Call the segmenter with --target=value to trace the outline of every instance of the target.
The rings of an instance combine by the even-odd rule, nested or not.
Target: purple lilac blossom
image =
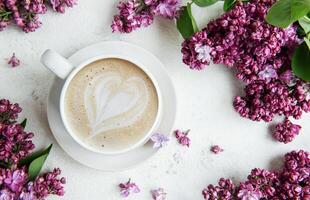
[[[219,154],[219,153],[224,151],[220,146],[216,145],[213,146],[212,145],[210,149],[211,151],[212,152],[215,154]]]
[[[8,64],[12,66],[12,67],[16,67],[20,65],[20,61],[16,56],[14,52],[12,56],[9,60],[8,63]]]
[[[151,190],[151,193],[153,200],[166,200],[166,196],[167,194],[164,190],[163,188],[156,188],[158,189]]]
[[[47,1],[39,0],[31,0],[33,1],[25,0],[22,1],[18,0],[0,0],[0,31],[4,30],[9,24],[15,24],[25,32],[33,32],[40,27],[42,23],[39,20],[39,15],[47,13],[46,12],[49,5],[56,11],[62,13],[64,12],[66,7],[71,7],[76,4],[76,0],[45,0]]]
[[[144,0],[146,1],[140,0],[122,0],[117,7],[120,12],[116,15],[115,15],[111,25],[112,32],[129,33],[141,27],[146,27],[152,24],[155,16],[161,16],[170,19],[174,19],[177,15],[180,8],[180,0]]]
[[[242,189],[240,189],[237,195],[238,199],[243,200],[260,200],[262,198],[262,194],[259,189],[254,188],[252,184],[246,184],[248,185],[244,185]]]
[[[156,133],[152,135],[151,138],[150,138],[153,143],[153,148],[162,148],[162,147],[166,146],[169,141],[169,137],[166,136],[166,135],[158,133]]]
[[[178,140],[179,144],[181,144],[181,145],[189,147],[191,142],[190,138],[188,136],[190,130],[188,130],[184,132],[178,129],[174,131],[175,135],[175,136]]]
[[[286,29],[275,27],[265,22],[265,17],[269,9],[276,0],[253,0],[249,2],[243,2],[239,1],[231,10],[225,13],[218,18],[209,22],[206,28],[201,31],[196,33],[190,38],[185,40],[182,45],[183,62],[188,65],[191,69],[200,70],[209,65],[211,60],[216,64],[223,64],[228,67],[233,68],[236,73],[236,77],[245,83],[244,95],[236,97],[233,104],[237,112],[243,117],[256,121],[262,121],[271,122],[276,115],[300,119],[303,112],[310,112],[310,95],[305,82],[293,76],[291,68],[291,58],[294,51],[301,41],[298,37],[296,31],[298,27],[294,24]]]
[[[301,129],[301,126],[296,124],[294,124],[288,119],[284,119],[286,120],[282,123],[279,123],[276,127],[276,129],[273,135],[274,138],[280,142],[287,143],[291,142],[299,133]]]
[[[205,200],[216,200],[220,199],[225,200],[257,200],[261,199],[276,200],[286,200],[291,199],[310,200],[310,157],[309,153],[302,150],[298,151],[293,151],[285,155],[284,165],[280,171],[272,172],[262,169],[258,169],[256,168],[252,170],[246,181],[242,182],[235,186],[230,179],[221,178],[218,183],[218,185],[208,185],[202,192]]]
[[[2,99],[0,102],[0,172],[0,200],[43,200],[51,194],[60,196],[64,195],[64,190],[65,178],[59,176],[61,172],[60,169],[56,168],[51,172],[46,173],[37,177],[33,182],[28,180],[29,176],[27,167],[25,166],[20,167],[16,164],[23,158],[30,154],[34,148],[31,138],[33,137],[33,133],[27,133],[24,131],[24,127],[17,123],[18,115],[22,110],[18,104],[12,104],[8,99]]]
[[[134,183],[130,181],[132,180],[130,178],[129,181],[125,183],[120,183],[119,185],[121,192],[121,196],[123,197],[127,197],[132,193],[139,193],[140,191],[139,187]]]
[[[259,79],[262,80],[266,80],[264,81],[269,82],[273,79],[277,79],[278,77],[276,70],[274,69],[272,65],[268,65],[267,67],[266,65],[266,68],[258,73]]]

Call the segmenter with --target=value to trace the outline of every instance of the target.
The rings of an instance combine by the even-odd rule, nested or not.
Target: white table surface
[[[58,166],[63,169],[63,175],[67,178],[66,193],[62,200],[112,200],[121,199],[117,185],[131,177],[140,187],[143,191],[126,199],[143,200],[152,199],[148,190],[158,187],[164,187],[168,194],[168,200],[185,200],[202,199],[201,191],[208,183],[216,183],[220,177],[230,177],[235,181],[244,180],[252,168],[256,167],[270,169],[275,169],[281,166],[284,153],[297,149],[310,150],[310,115],[305,114],[299,122],[303,127],[301,134],[291,143],[286,145],[273,141],[268,130],[270,124],[254,122],[240,117],[234,110],[232,104],[234,96],[242,92],[241,84],[233,76],[231,71],[223,66],[211,65],[205,70],[200,72],[191,71],[182,63],[180,50],[182,40],[175,27],[174,22],[161,19],[157,19],[152,26],[129,34],[112,34],[110,27],[112,17],[116,10],[117,0],[79,0],[79,4],[73,9],[67,10],[66,14],[62,15],[51,12],[41,17],[43,26],[34,33],[26,34],[12,27],[0,33],[0,86],[1,96],[9,99],[13,102],[19,102],[23,108],[21,118],[28,117],[28,123],[27,130],[35,133],[34,141],[38,149],[51,143],[55,144],[45,166],[45,170]],[[151,159],[134,169],[116,173],[108,173],[95,170],[82,166],[69,157],[57,144],[48,126],[46,111],[46,99],[54,76],[40,64],[39,58],[44,49],[51,48],[66,56],[85,46],[106,40],[121,40],[133,43],[143,47],[151,52],[161,60],[168,70],[176,87],[178,100],[178,114],[175,128],[191,129],[192,144],[190,148],[181,147],[174,139],[168,146],[161,150]],[[199,26],[203,27],[208,21],[221,13],[221,4],[203,9],[194,8],[194,15],[197,16]],[[13,51],[22,60],[22,66],[14,69],[7,66],[5,58],[9,58]],[[226,150],[217,156],[209,152],[209,148],[216,143]],[[49,200],[58,199],[50,196]]]

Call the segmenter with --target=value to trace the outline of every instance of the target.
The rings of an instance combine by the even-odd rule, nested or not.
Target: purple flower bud
[[[12,67],[16,67],[20,65],[20,61],[15,55],[15,53],[13,53],[13,56],[9,59],[8,64],[12,66]]]

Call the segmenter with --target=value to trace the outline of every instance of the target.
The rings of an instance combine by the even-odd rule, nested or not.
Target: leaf
[[[206,7],[211,5],[219,1],[217,0],[193,0],[193,1],[197,6],[202,7]]]
[[[193,34],[199,31],[194,17],[192,16],[191,5],[189,2],[186,7],[185,6],[181,13],[181,14],[177,21],[177,27],[184,39],[190,38]]]
[[[305,33],[309,33],[310,31],[310,18],[306,16],[305,16],[300,19],[298,21],[301,27],[304,29]]]
[[[25,129],[27,122],[27,118],[25,118],[20,125]]]
[[[39,174],[46,159],[47,158],[52,147],[52,143],[49,147],[44,150],[40,152],[37,152],[23,159],[19,162],[19,166],[27,166],[29,165],[28,169],[29,177],[30,180],[34,180],[38,174]]]
[[[296,49],[292,59],[292,68],[295,75],[302,79],[306,81],[310,81],[310,51],[306,43],[307,42],[304,42]]]
[[[307,45],[309,49],[310,52],[310,40],[309,39],[305,37],[304,40]]]
[[[270,9],[266,17],[266,21],[270,24],[283,28],[287,27],[291,24],[307,14],[310,10],[310,0],[280,0],[274,4]]]
[[[223,9],[225,12],[230,10],[235,4],[237,1],[238,0],[225,0],[224,2]]]

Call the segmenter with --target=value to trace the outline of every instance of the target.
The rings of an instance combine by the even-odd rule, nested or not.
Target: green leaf
[[[20,125],[25,129],[27,122],[27,118],[25,118]]]
[[[271,24],[278,27],[285,28],[289,26],[291,24],[307,14],[310,10],[310,0],[280,0],[274,4],[270,9],[266,17],[266,21]]]
[[[225,12],[230,10],[235,4],[237,1],[238,0],[225,0],[224,2],[223,9]]]
[[[304,40],[307,45],[309,49],[310,52],[310,40],[309,39],[305,37]]]
[[[306,16],[305,16],[300,19],[298,21],[301,27],[304,29],[305,33],[309,33],[310,31],[310,18]]]
[[[29,179],[33,181],[40,172],[45,161],[49,154],[52,147],[52,143],[49,147],[44,150],[40,152],[37,152],[21,160],[18,165],[21,167],[22,166],[30,166],[28,167]]]
[[[192,14],[191,5],[189,2],[187,5],[182,11],[179,18],[177,20],[177,27],[184,39],[190,38],[193,34],[199,31],[196,23],[195,19]]]
[[[310,81],[310,51],[306,43],[307,42],[304,42],[296,49],[292,59],[292,68],[295,75],[300,78],[306,81]]]
[[[194,3],[200,7],[206,7],[211,5],[219,1],[217,0],[193,0]]]

